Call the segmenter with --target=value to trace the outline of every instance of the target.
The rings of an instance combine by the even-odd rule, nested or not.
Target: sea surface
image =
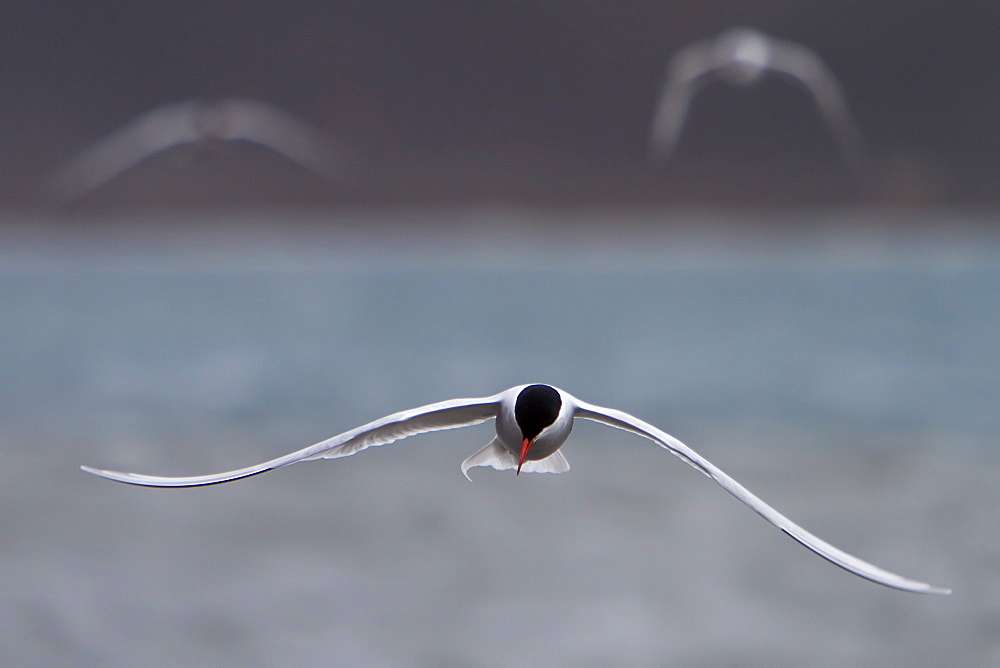
[[[1000,236],[986,220],[942,214],[887,225],[877,212],[779,215],[593,211],[575,213],[498,208],[313,214],[274,212],[68,218],[7,214],[0,250],[0,449],[0,665],[335,665],[339,666],[822,665],[1000,665]],[[474,470],[470,486],[458,464],[492,438],[490,425],[417,437],[342,460],[305,463],[227,485],[185,490],[138,489],[86,475],[79,464],[165,475],[209,474],[270,459],[397,410],[455,397],[488,395],[527,381],[552,383],[589,402],[626,410],[672,433],[821,538],[886,569],[956,590],[949,598],[890,591],[838,569],[788,539],[707,479],[652,444],[591,424],[579,424],[564,449],[573,470],[557,476]]]

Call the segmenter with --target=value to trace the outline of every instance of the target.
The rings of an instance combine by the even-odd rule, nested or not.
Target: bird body
[[[519,385],[490,397],[449,400],[390,415],[303,449],[257,465],[218,474],[188,477],[160,477],[82,467],[86,472],[129,484],[162,487],[185,487],[217,484],[259,474],[300,461],[338,458],[352,455],[370,447],[385,445],[416,434],[474,425],[495,418],[496,436],[489,444],[462,462],[461,468],[466,477],[470,468],[486,465],[498,470],[557,473],[569,471],[569,463],[560,449],[569,437],[575,418],[598,422],[651,440],[714,480],[727,491],[798,542],[835,564],[866,579],[890,587],[918,593],[948,594],[950,590],[936,587],[891,573],[840,550],[803,529],[760,499],[717,467],[677,439],[628,413],[586,403],[564,391],[545,384]]]

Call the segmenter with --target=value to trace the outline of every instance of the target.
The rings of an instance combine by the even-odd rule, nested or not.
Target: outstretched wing
[[[653,441],[679,457],[719,483],[723,488],[774,525],[805,546],[835,564],[864,578],[889,587],[918,593],[949,594],[950,590],[905,578],[872,565],[833,546],[805,530],[771,507],[717,467],[675,438],[641,420],[621,411],[594,406],[577,400],[576,417],[594,421],[633,433]]]
[[[61,201],[71,201],[96,189],[145,160],[176,146],[196,141],[199,137],[192,124],[200,105],[192,100],[163,106],[145,113],[88,148],[79,155],[57,169],[50,181],[49,188],[51,194]]]
[[[859,186],[866,188],[871,187],[874,174],[873,165],[861,132],[849,109],[844,92],[833,73],[815,52],[795,42],[779,41],[772,44],[771,71],[803,89],[809,94],[852,176],[856,179]]]
[[[257,465],[223,473],[188,477],[162,477],[95,469],[87,466],[81,467],[84,471],[110,479],[130,484],[161,487],[187,487],[217,484],[255,475],[300,461],[325,458],[329,459],[349,456],[370,447],[385,445],[406,437],[422,433],[474,425],[496,417],[499,407],[501,394],[486,398],[449,400],[393,414],[303,449]]]
[[[671,58],[652,121],[648,147],[650,155],[656,159],[665,160],[671,157],[677,147],[687,116],[692,99],[706,82],[708,74],[717,69],[717,65],[712,62],[710,45],[706,42],[702,41],[686,47]]]

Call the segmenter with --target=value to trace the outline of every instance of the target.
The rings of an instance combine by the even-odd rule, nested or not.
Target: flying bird
[[[189,477],[162,477],[95,469],[83,465],[84,471],[128,484],[159,487],[186,487],[218,484],[259,474],[300,461],[346,457],[371,447],[384,445],[417,434],[474,425],[495,418],[496,437],[483,448],[462,462],[461,468],[466,477],[470,468],[482,466],[528,473],[560,473],[569,470],[569,463],[560,449],[570,435],[575,419],[585,419],[629,432],[653,441],[717,482],[727,491],[798,542],[835,564],[861,577],[889,587],[917,593],[948,594],[950,590],[905,578],[872,565],[829,544],[792,522],[682,442],[649,424],[624,412],[586,403],[561,390],[545,384],[519,385],[489,397],[449,400],[395,413],[300,450],[260,464],[223,473]]]
[[[215,101],[193,100],[164,105],[146,112],[92,145],[56,169],[48,184],[48,190],[59,201],[68,202],[94,191],[144,161],[179,146],[214,141],[226,142],[243,141],[264,147],[332,182],[343,181],[343,150],[319,129],[267,103],[251,99],[230,98]]]
[[[848,108],[844,94],[836,78],[815,52],[798,43],[776,39],[750,28],[741,27],[728,30],[711,39],[696,42],[680,50],[671,58],[666,78],[653,120],[649,149],[653,156],[660,159],[668,159],[676,149],[693,97],[712,80],[721,80],[740,87],[751,87],[771,73],[803,89],[812,99],[848,167],[862,186],[869,186],[872,171],[864,141]]]

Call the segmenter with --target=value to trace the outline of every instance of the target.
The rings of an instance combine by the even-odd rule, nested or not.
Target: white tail
[[[468,470],[474,467],[489,466],[497,470],[516,470],[518,466],[518,459],[504,448],[497,437],[486,446],[462,462],[461,467],[464,476],[471,481]],[[540,460],[524,462],[521,468],[521,472],[528,473],[561,473],[569,470],[570,466],[566,458],[559,450],[549,456]]]

